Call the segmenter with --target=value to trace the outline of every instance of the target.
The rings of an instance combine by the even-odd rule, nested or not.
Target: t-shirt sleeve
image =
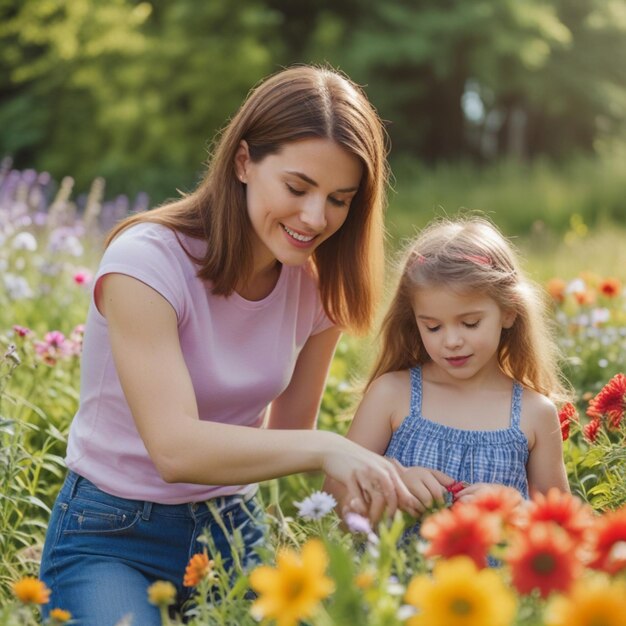
[[[325,311],[319,296],[318,295],[317,304],[317,309],[316,314],[311,333],[312,336],[320,333],[336,325],[333,320],[329,318]]]
[[[108,246],[104,253],[94,281],[94,286],[104,276],[111,273],[120,273],[141,281],[162,295],[173,307],[179,321],[184,315],[184,298],[183,287],[185,279],[181,258],[185,253],[171,230],[163,226],[145,223],[134,226],[123,232]]]

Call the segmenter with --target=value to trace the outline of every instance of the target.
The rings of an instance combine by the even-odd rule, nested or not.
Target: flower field
[[[265,483],[260,490],[270,529],[261,565],[249,572],[226,572],[209,545],[191,559],[179,586],[194,587],[196,602],[188,607],[186,619],[190,625],[275,623],[280,626],[348,624],[358,626],[626,626],[626,297],[624,268],[615,268],[616,275],[581,274],[546,278],[545,282],[564,358],[563,369],[574,390],[574,401],[559,408],[566,464],[573,496],[551,492],[523,504],[511,490],[496,487],[470,504],[454,503],[454,493],[423,516],[419,531],[409,530],[414,521],[400,514],[372,528],[367,520],[353,514],[340,524],[330,495],[319,492],[321,477],[297,475]],[[113,223],[130,211],[146,209],[146,197],[103,202],[101,181],[96,181],[87,196],[73,199],[71,178],[57,186],[45,173],[12,171],[6,162],[0,172],[0,626],[38,624],[39,606],[48,602],[48,591],[37,578],[38,563],[50,508],[64,475],[63,457],[69,424],[77,406],[82,336],[92,277],[102,249],[103,236]],[[360,364],[359,343],[346,337],[339,345],[319,419],[322,428],[344,431],[353,399],[350,376]],[[173,584],[159,580],[146,590],[149,601],[160,608],[163,624],[180,624],[181,617],[168,614],[178,591]],[[63,607],[53,607],[48,624],[72,623]]]

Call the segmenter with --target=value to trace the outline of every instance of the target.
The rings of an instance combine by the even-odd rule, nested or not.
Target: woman
[[[383,508],[417,511],[417,503],[390,462],[336,434],[313,430],[328,370],[341,329],[365,332],[372,320],[382,269],[382,215],[386,170],[384,135],[380,120],[362,92],[345,77],[329,69],[299,67],[280,72],[257,86],[219,137],[205,178],[193,194],[155,210],[128,218],[112,231],[97,276],[84,339],[80,407],[70,429],[67,458],[69,473],[53,510],[42,560],[42,578],[53,591],[49,608],[58,606],[72,612],[77,624],[109,626],[131,612],[136,624],[160,624],[157,610],[146,602],[146,588],[158,578],[178,585],[180,603],[187,598],[180,586],[188,556],[203,549],[196,538],[207,530],[228,563],[234,532],[244,539],[243,563],[254,562],[254,546],[263,540],[263,524],[254,496],[256,482],[298,472],[320,470],[344,486],[354,507],[377,516]]]

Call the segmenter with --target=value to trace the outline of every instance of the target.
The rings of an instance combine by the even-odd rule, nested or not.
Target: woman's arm
[[[392,372],[383,375],[374,381],[367,390],[356,412],[347,434],[347,438],[372,451],[383,456],[393,434],[393,422],[400,423],[409,412],[409,401],[410,393],[408,372]],[[454,481],[443,474],[427,468],[417,467],[405,468],[396,463],[404,483],[418,501],[417,512],[423,512],[432,502],[434,498],[442,498],[445,493],[445,485]],[[342,509],[350,509],[354,508],[344,487],[329,478],[325,483],[324,488],[336,497]],[[383,510],[374,508],[370,512],[370,516],[375,522],[382,514]]]
[[[165,298],[140,281],[121,274],[108,274],[100,281],[97,296],[98,307],[107,320],[113,356],[120,381],[139,433],[158,471],[166,482],[187,482],[203,484],[245,484],[303,471],[322,470],[344,485],[353,498],[363,500],[364,494],[376,492],[393,511],[398,505],[409,508],[416,504],[391,463],[334,433],[311,431],[268,430],[200,421],[193,388],[180,346],[175,311]],[[319,343],[331,342],[330,334]]]

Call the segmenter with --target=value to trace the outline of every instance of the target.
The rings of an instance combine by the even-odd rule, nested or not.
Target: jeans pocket
[[[63,535],[92,534],[117,534],[127,532],[138,522],[142,512],[129,506],[121,506],[110,500],[119,500],[123,503],[122,499],[114,498],[102,492],[102,501],[97,500],[97,492],[92,491],[87,499],[78,494],[68,503],[68,508],[65,515],[65,521]]]

